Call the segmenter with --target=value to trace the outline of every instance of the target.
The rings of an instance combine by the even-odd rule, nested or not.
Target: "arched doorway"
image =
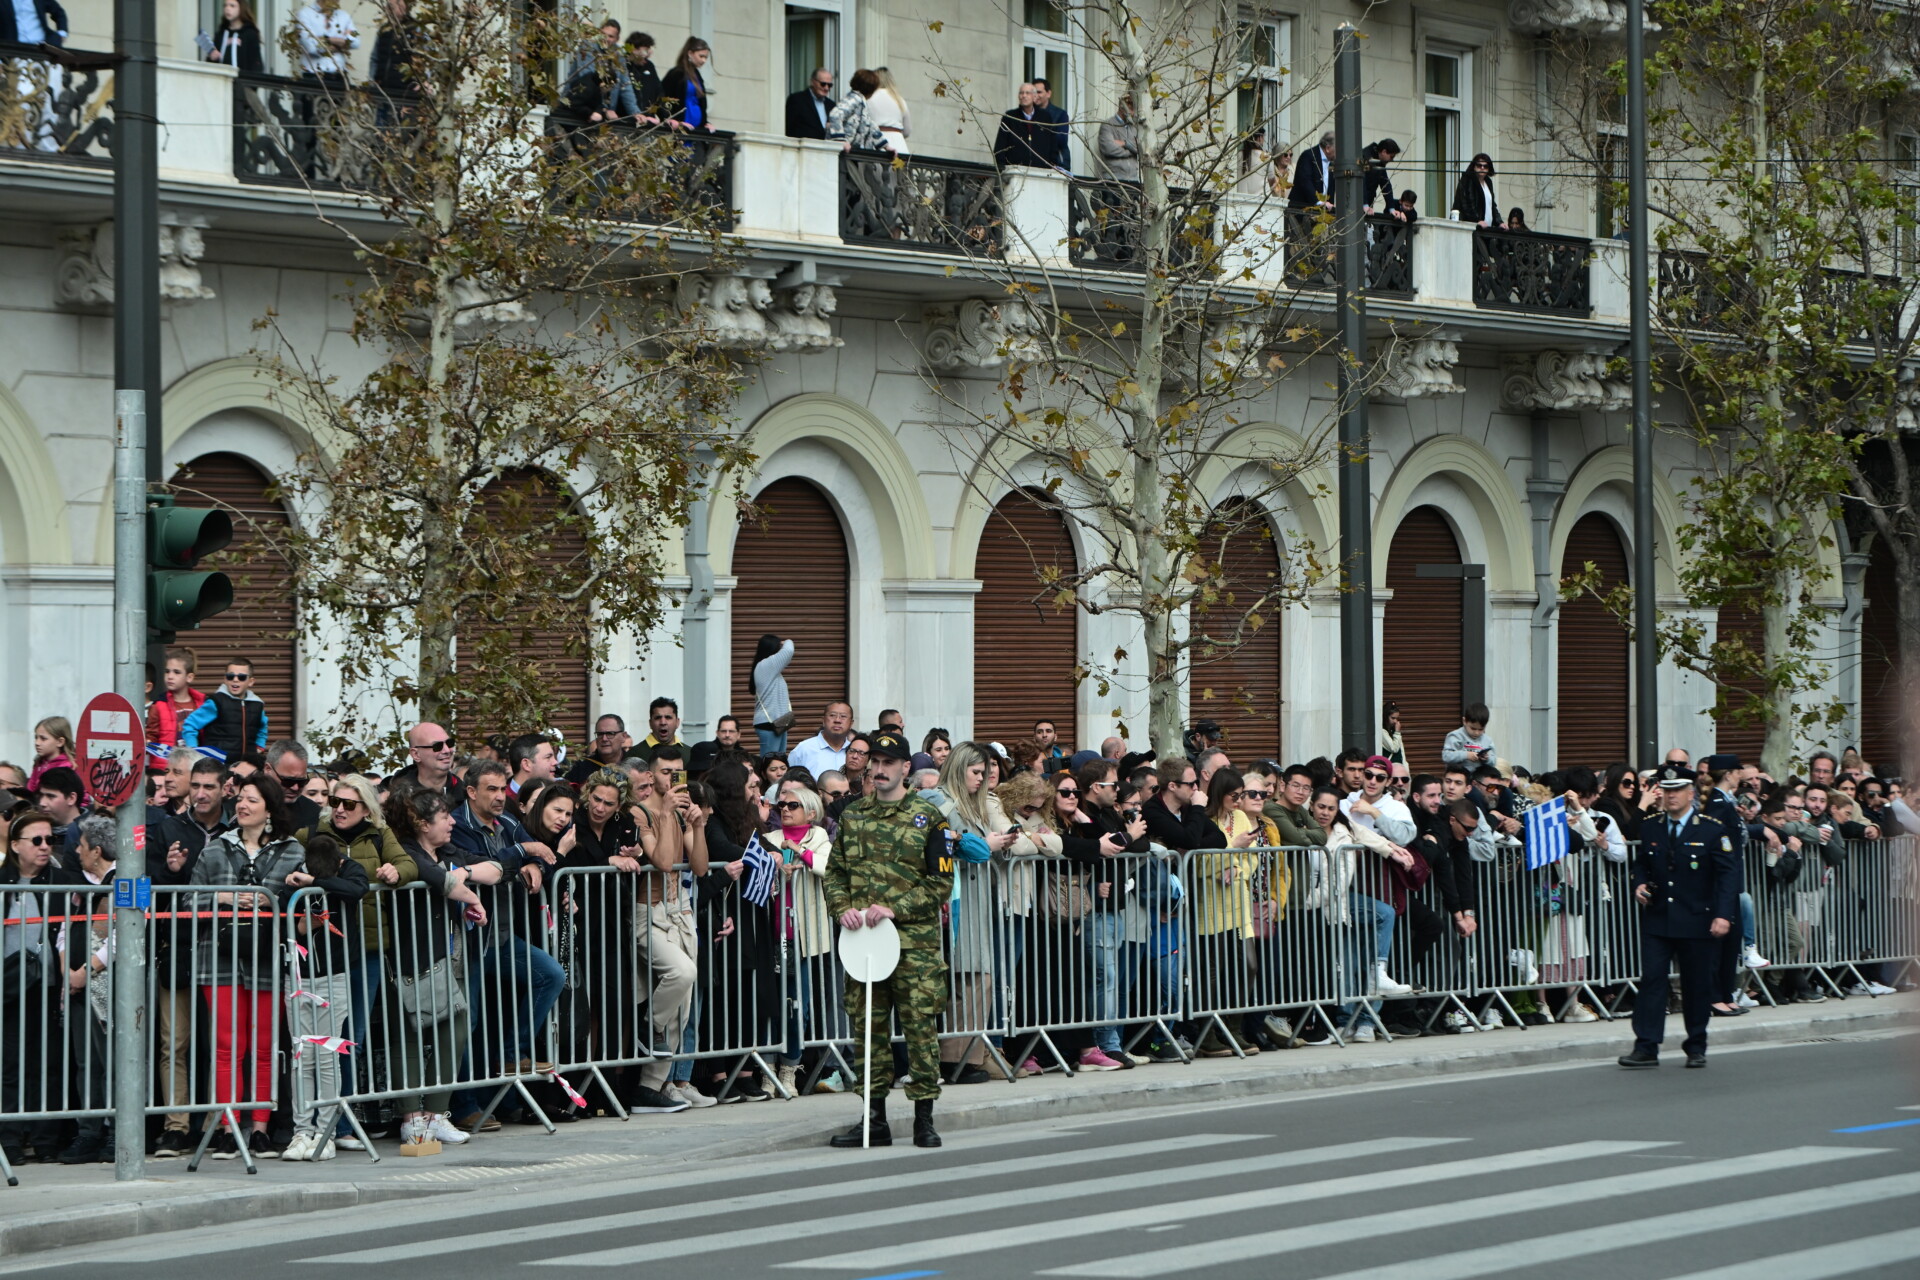
[[[1613,763],[1629,758],[1630,644],[1626,628],[1594,594],[1584,593],[1559,605],[1557,635],[1558,684],[1556,710],[1559,768],[1587,765],[1600,772]],[[1590,513],[1580,518],[1569,532],[1560,569],[1562,579],[1581,573],[1590,562],[1601,575],[1596,589],[1603,594],[1628,583],[1628,556],[1615,525],[1605,515]]]
[[[455,711],[459,735],[471,741],[495,734],[516,735],[558,727],[576,756],[590,743],[589,709],[591,629],[589,603],[549,597],[523,603],[494,628],[467,622],[459,629],[466,646],[456,641],[456,667],[467,671],[473,659],[473,641],[504,631],[511,641],[510,656],[505,657],[515,681],[539,682],[558,707],[557,723],[532,725],[463,700]],[[557,585],[581,581],[589,571],[588,522],[584,516],[555,519],[569,507],[569,498],[548,474],[533,469],[514,469],[496,478],[480,496],[489,519],[537,529],[543,540],[538,553],[542,569]]]
[[[1027,489],[1003,497],[985,523],[975,559],[975,575],[983,584],[974,604],[974,739],[1006,743],[1029,736],[1037,719],[1054,719],[1062,742],[1077,744],[1078,609],[1035,600],[1042,594],[1041,574],[1052,567],[1064,576],[1076,572],[1077,561],[1071,535],[1062,516],[1043,495]]]
[[[1384,611],[1382,676],[1384,699],[1399,704],[1408,761],[1413,772],[1439,772],[1444,736],[1460,724],[1463,699],[1463,605],[1461,580],[1456,577],[1419,577],[1418,565],[1462,565],[1463,559],[1453,530],[1437,507],[1421,506],[1407,513],[1394,533],[1388,557],[1387,588],[1393,593]],[[1369,742],[1349,745],[1370,749],[1377,743]]]
[[[1863,586],[1866,602],[1860,621],[1860,751],[1865,760],[1877,770],[1891,774],[1905,769],[1910,774],[1912,762],[1901,759],[1900,725],[1903,712],[1901,697],[1897,581],[1894,560],[1883,539],[1876,537],[1871,544]]]
[[[850,699],[849,656],[850,566],[847,540],[838,515],[824,492],[808,480],[789,478],[770,483],[755,499],[758,515],[740,525],[734,545],[731,568],[737,581],[731,600],[731,705],[750,741],[753,700],[748,677],[759,636],[771,632],[795,641],[795,657],[785,673],[796,721],[788,742],[797,743],[817,730],[826,703]]]
[[[1195,629],[1218,626],[1217,638],[1228,640],[1239,630],[1243,638],[1237,646],[1226,644],[1215,650],[1193,650],[1189,688],[1190,719],[1215,719],[1227,732],[1227,747],[1235,759],[1244,763],[1281,756],[1282,602],[1274,601],[1254,612],[1260,624],[1253,626],[1249,606],[1281,585],[1283,569],[1278,544],[1268,521],[1250,500],[1236,497],[1220,505],[1221,518],[1209,531],[1203,548],[1207,557],[1218,555],[1222,574],[1219,602],[1211,609],[1195,607]]]
[[[180,636],[178,642],[195,650],[197,673],[196,687],[206,693],[219,687],[226,661],[241,657],[252,662],[253,690],[265,704],[271,738],[296,737],[301,723],[301,691],[298,686],[297,608],[294,575],[288,560],[274,545],[292,526],[286,507],[270,491],[275,481],[252,461],[234,452],[207,453],[183,465],[172,478],[182,505],[218,504],[233,517],[233,541],[207,563],[232,578],[234,606]]]

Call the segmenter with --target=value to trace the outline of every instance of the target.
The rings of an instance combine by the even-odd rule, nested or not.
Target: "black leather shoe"
[[[937,1148],[943,1146],[942,1141],[935,1129],[933,1118],[933,1101],[929,1099],[915,1101],[914,1132],[913,1140],[916,1147],[925,1148]]]
[[[65,1165],[81,1165],[112,1161],[114,1153],[111,1141],[81,1136],[57,1156],[58,1163]]]
[[[1658,1060],[1657,1055],[1637,1048],[1629,1053],[1621,1056],[1616,1060],[1621,1067],[1631,1069],[1645,1069],[1657,1067]]]
[[[1704,1053],[1698,1054],[1687,1054],[1685,1065],[1688,1068],[1705,1068],[1707,1064],[1707,1059]]]
[[[868,1145],[875,1147],[890,1146],[892,1141],[890,1127],[886,1117],[884,1097],[877,1097],[872,1100],[869,1115]],[[863,1145],[863,1127],[859,1122],[843,1133],[834,1135],[830,1140],[830,1147],[841,1149],[860,1149]]]

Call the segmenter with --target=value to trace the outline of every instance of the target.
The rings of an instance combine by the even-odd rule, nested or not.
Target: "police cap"
[[[1656,771],[1654,778],[1656,785],[1662,790],[1674,790],[1696,786],[1696,776],[1687,766],[1670,763]]]

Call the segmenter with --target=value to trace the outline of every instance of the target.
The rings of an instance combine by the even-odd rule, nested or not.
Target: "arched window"
[[[1560,605],[1558,619],[1557,763],[1562,769],[1582,764],[1600,771],[1615,762],[1629,759],[1630,646],[1626,628],[1593,594],[1585,593]],[[1617,529],[1607,517],[1594,512],[1581,517],[1569,531],[1560,569],[1562,579],[1582,572],[1588,562],[1600,572],[1599,592],[1605,593],[1628,583],[1628,558]]]
[[[1453,530],[1437,507],[1423,506],[1406,513],[1393,535],[1388,558],[1387,587],[1393,594],[1385,606],[1382,671],[1384,699],[1398,704],[1402,714],[1403,738],[1411,771],[1440,772],[1443,738],[1461,723],[1463,696],[1463,602],[1459,578],[1419,577],[1419,565],[1456,565],[1464,563]],[[1371,750],[1377,743],[1340,744]]]
[[[271,738],[294,737],[301,722],[302,691],[298,685],[297,609],[293,570],[273,544],[292,527],[285,505],[269,493],[274,481],[252,461],[238,454],[222,452],[203,455],[182,466],[173,478],[182,505],[217,503],[233,516],[234,536],[229,548],[207,563],[230,575],[234,590],[234,606],[179,636],[178,642],[195,650],[198,688],[205,693],[219,687],[225,663],[234,657],[250,660],[254,674],[253,691],[265,702]]]
[[[1227,748],[1238,762],[1281,757],[1282,603],[1275,601],[1256,610],[1260,626],[1247,621],[1250,605],[1281,585],[1283,572],[1278,544],[1267,521],[1248,499],[1236,498],[1220,505],[1220,520],[1210,529],[1202,548],[1209,559],[1218,553],[1222,572],[1221,599],[1211,610],[1196,606],[1193,625],[1227,642],[1238,630],[1243,638],[1237,647],[1225,644],[1217,651],[1194,650],[1189,695],[1190,719],[1215,719],[1227,732]]]
[[[760,636],[770,632],[794,640],[796,654],[785,675],[796,720],[789,742],[796,743],[815,732],[827,702],[850,699],[849,654],[850,563],[847,540],[837,513],[822,489],[807,480],[792,478],[772,482],[754,499],[759,515],[741,525],[733,548],[732,566],[737,582],[731,601],[731,705],[749,739],[754,702],[750,686],[751,663]]]
[[[1078,745],[1077,700],[1079,610],[1043,599],[1042,573],[1052,567],[1065,577],[1078,570],[1074,547],[1064,518],[1045,496],[1029,490],[1007,494],[987,518],[975,559],[975,574],[983,585],[973,604],[974,708],[972,737],[1005,744],[1030,736],[1036,720],[1053,719],[1061,742]]]
[[[1715,752],[1737,754],[1744,763],[1758,763],[1765,739],[1765,725],[1757,720],[1736,722],[1716,713]],[[1763,616],[1759,610],[1743,604],[1728,604],[1718,608],[1718,639],[1740,638],[1756,653],[1766,658]],[[1758,678],[1731,681],[1718,691],[1717,709],[1723,707],[1730,711],[1746,707],[1749,696],[1763,691],[1764,683]],[[1687,732],[1683,727],[1681,742],[1672,745],[1691,746],[1686,740]],[[1696,759],[1702,752],[1694,749]]]

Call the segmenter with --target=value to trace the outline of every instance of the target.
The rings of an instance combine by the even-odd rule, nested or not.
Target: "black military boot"
[[[915,1147],[926,1148],[937,1148],[942,1146],[942,1141],[935,1129],[933,1119],[933,1099],[923,1099],[914,1101],[914,1128],[913,1139]]]
[[[872,1098],[869,1116],[870,1131],[867,1135],[868,1145],[875,1147],[891,1146],[891,1134],[885,1111],[885,1094]],[[831,1137],[830,1147],[842,1149],[860,1149],[863,1145],[863,1126],[857,1122],[849,1130]]]

